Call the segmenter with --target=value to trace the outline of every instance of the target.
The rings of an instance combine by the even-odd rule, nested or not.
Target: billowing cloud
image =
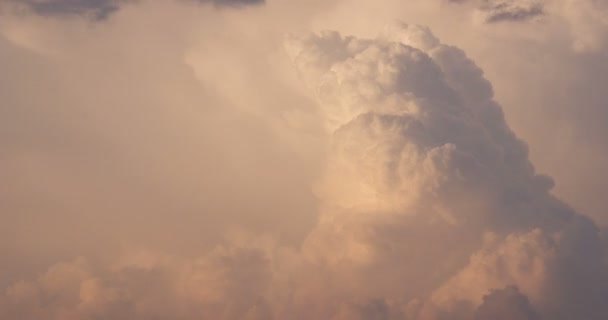
[[[554,180],[533,167],[527,145],[513,133],[494,94],[507,75],[490,82],[467,52],[481,50],[442,28],[440,21],[428,20],[439,29],[436,37],[429,28],[406,23],[391,23],[376,36],[348,35],[335,31],[292,33],[281,48],[286,30],[308,29],[309,18],[284,13],[295,4],[289,0],[272,2],[258,10],[215,10],[211,5],[195,10],[184,2],[149,2],[115,16],[100,28],[84,31],[80,20],[30,18],[25,22],[13,17],[0,23],[0,54],[5,86],[0,87],[2,134],[0,205],[0,249],[9,258],[0,278],[0,318],[11,320],[130,319],[276,319],[537,320],[606,319],[608,287],[607,245],[596,224],[554,196]],[[538,64],[516,40],[526,23],[469,25],[489,46],[508,39],[503,53],[479,60],[497,70]],[[586,41],[584,47],[570,47],[570,37],[560,32],[560,72],[574,67],[562,55],[590,54],[602,48],[601,42]],[[557,6],[545,6],[546,17],[560,13],[560,31],[574,29]],[[495,67],[500,58],[517,59],[515,63]],[[419,2],[421,12],[440,2]],[[531,87],[515,91],[523,102]],[[450,7],[471,14],[464,3]],[[536,72],[522,73],[533,79],[543,79]],[[601,34],[597,20],[589,30]],[[510,103],[504,112],[524,107]],[[448,45],[453,40],[467,50]],[[557,21],[548,18],[547,29]]]
[[[234,239],[194,258],[187,258],[155,252],[132,254],[106,262],[80,258],[54,265],[37,278],[10,283],[0,301],[3,319],[90,319],[97,318],[130,319],[170,318],[187,320],[200,318],[227,319],[405,319],[412,320],[469,319],[482,320],[502,318],[527,320],[579,318],[601,320],[608,316],[603,300],[608,293],[608,271],[603,243],[596,225],[551,195],[553,179],[536,173],[529,160],[527,147],[508,127],[499,104],[493,100],[493,89],[481,70],[458,48],[443,44],[428,28],[400,23],[389,25],[376,39],[345,36],[333,31],[288,37],[286,49],[322,115],[327,148],[324,172],[314,188],[320,202],[319,219],[300,247],[294,248],[264,237],[237,235]]]
[[[206,257],[194,261],[180,260],[174,258],[149,254],[143,254],[100,268],[84,258],[78,258],[72,261],[56,264],[35,280],[18,282],[7,288],[4,296],[0,303],[0,315],[5,319],[33,320],[42,317],[50,319],[83,319],[108,318],[120,320],[173,318],[178,319],[212,318],[219,319],[270,319],[267,297],[270,273],[269,262],[264,254],[255,248],[236,248],[226,249],[218,248]]]
[[[479,320],[536,320],[540,319],[525,296],[520,293],[516,287],[509,287],[502,289],[497,289],[492,291],[483,298],[483,303],[478,309],[475,314],[474,319]]]
[[[373,298],[377,295],[392,301],[414,301],[421,292],[433,292],[422,314],[436,308],[435,314],[460,312],[463,305],[470,305],[473,311],[490,290],[516,285],[550,319],[568,319],[595,310],[590,318],[599,319],[607,315],[598,302],[606,292],[606,271],[598,231],[592,223],[552,197],[549,192],[553,185],[550,178],[536,174],[528,159],[526,146],[516,138],[506,124],[500,108],[492,99],[492,90],[480,71],[459,49],[441,44],[426,28],[398,25],[390,28],[376,40],[361,40],[332,33],[304,37],[291,47],[299,71],[310,76],[309,85],[314,89],[327,116],[332,143],[326,179],[319,191],[328,209],[310,240],[314,245],[314,254],[331,266],[348,266],[346,284],[358,283],[364,297]],[[575,294],[579,285],[597,287],[597,291]],[[429,274],[428,265],[445,265]],[[567,295],[558,297],[550,296],[554,291]]]

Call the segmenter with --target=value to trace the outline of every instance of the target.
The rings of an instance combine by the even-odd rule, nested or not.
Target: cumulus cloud
[[[144,253],[110,265],[100,267],[83,258],[56,264],[34,280],[17,282],[6,289],[4,296],[0,303],[0,315],[5,319],[37,319],[41,317],[49,319],[91,319],[100,318],[123,319],[161,319],[165,318],[182,319],[210,318],[221,319],[270,319],[268,304],[268,286],[271,269],[264,253],[253,247],[235,247],[229,248],[217,248],[207,256],[196,260],[181,260],[171,257]]]
[[[550,285],[569,287],[571,278],[580,282],[600,280],[596,297],[586,296],[583,301],[594,301],[604,294],[606,275],[598,231],[591,223],[548,194],[553,184],[550,178],[536,174],[528,159],[526,146],[516,138],[504,121],[500,107],[493,101],[491,87],[482,77],[481,72],[459,49],[441,44],[424,28],[397,24],[376,40],[363,40],[326,33],[304,37],[291,46],[295,63],[304,74],[311,70],[311,84],[327,117],[328,128],[333,134],[326,178],[319,192],[328,208],[311,238],[318,258],[331,265],[346,265],[354,278],[347,282],[358,282],[369,299],[378,294],[386,299],[412,301],[421,292],[433,292],[427,306],[420,312],[451,313],[468,304],[474,309],[489,290],[515,285],[540,306],[545,314],[557,319],[567,319],[585,312],[582,301],[571,305],[567,302],[575,296],[546,301]],[[444,266],[429,274],[428,265],[438,265],[440,260]],[[485,237],[492,238],[490,247],[480,246]],[[586,277],[589,268],[596,270],[593,277]],[[424,243],[429,246],[422,252],[417,243]],[[573,267],[580,260],[586,260],[585,266]],[[593,310],[605,315],[598,304]],[[574,292],[570,289],[558,292]]]
[[[493,290],[483,298],[483,303],[476,312],[474,318],[476,320],[536,320],[540,319],[530,304],[530,303],[526,297],[522,295],[516,287],[508,287],[506,288]]]
[[[8,319],[216,319],[342,319],[473,320],[607,319],[608,311],[603,302],[608,293],[605,241],[594,223],[553,196],[554,179],[537,173],[529,158],[528,146],[512,132],[483,72],[460,48],[444,44],[429,28],[401,23],[388,24],[377,37],[345,36],[335,30],[288,36],[284,47],[295,70],[281,70],[293,77],[296,72],[304,86],[284,80],[266,83],[274,72],[258,49],[268,45],[257,40],[274,34],[256,29],[251,21],[266,21],[267,15],[244,21],[232,11],[216,19],[234,18],[250,40],[239,44],[246,52],[221,51],[222,46],[233,45],[234,35],[224,30],[220,40],[206,34],[201,51],[187,52],[185,61],[173,62],[176,55],[183,59],[182,43],[161,32],[154,34],[166,38],[102,47],[121,59],[117,77],[101,72],[89,78],[83,70],[103,70],[86,57],[100,49],[92,39],[69,56],[43,54],[0,37],[0,54],[10,58],[16,71],[37,67],[40,84],[56,84],[53,62],[74,69],[59,75],[71,86],[85,79],[92,82],[79,96],[54,97],[43,104],[17,90],[0,89],[18,109],[2,110],[18,122],[9,127],[11,157],[0,158],[13,171],[4,173],[13,189],[1,193],[23,217],[9,216],[9,224],[19,227],[18,232],[6,230],[23,242],[33,216],[29,212],[48,205],[68,213],[60,220],[75,223],[94,218],[94,230],[135,247],[122,254],[94,255],[51,263],[46,271],[11,278],[0,298],[0,317]],[[317,224],[306,228],[302,241],[288,246],[278,234],[259,236],[260,230],[282,229],[284,221],[297,219],[304,205],[318,211]],[[58,142],[69,134],[47,137],[38,123],[74,133],[84,140],[107,147],[91,156],[80,154],[79,141]],[[248,219],[248,232],[236,233],[217,247],[203,237],[212,232],[222,233],[228,228],[222,221],[227,213],[235,221]],[[314,139],[288,138],[296,128],[245,116],[259,111],[267,121],[274,113],[307,128]],[[81,116],[56,122],[27,121],[30,114],[48,115],[47,104],[64,112]],[[313,181],[318,204],[300,200],[303,184]],[[320,167],[305,165],[311,159],[293,155],[319,149]],[[46,197],[30,204],[21,191],[29,188]],[[94,205],[100,214],[84,206],[84,219],[77,214],[80,200]],[[32,88],[38,84],[19,78],[10,86]],[[304,106],[303,110],[287,109],[273,105],[273,101]],[[106,181],[109,168],[130,173]],[[36,147],[43,136],[50,141],[51,152]],[[72,132],[69,126],[84,120],[87,128]],[[88,119],[110,117],[107,108],[120,116],[99,122]],[[83,191],[84,181],[93,179],[92,192]],[[270,126],[279,132],[258,131],[257,125]],[[59,144],[72,156],[57,156]],[[110,96],[91,88],[113,88]],[[163,81],[154,78],[151,70],[162,71]],[[139,240],[155,250],[141,251]],[[121,184],[135,186],[111,192]],[[320,123],[309,124],[301,113]],[[43,221],[59,223],[54,215]],[[279,151],[288,148],[298,149],[289,154]],[[133,165],[124,159],[141,158]],[[138,229],[153,223],[158,227]],[[265,227],[254,227],[255,220]]]
[[[15,279],[26,278],[59,261],[86,253],[86,257],[115,256],[122,250],[149,249],[187,256],[197,255],[220,241],[228,230],[243,228],[250,232],[271,234],[284,243],[298,242],[314,223],[316,202],[309,186],[317,170],[320,147],[313,141],[314,126],[289,131],[275,124],[289,112],[314,117],[302,111],[308,102],[286,85],[278,85],[277,77],[252,88],[250,79],[257,79],[259,72],[251,69],[256,65],[270,75],[266,54],[252,54],[259,43],[239,42],[239,55],[234,55],[233,47],[225,48],[211,36],[221,32],[209,26],[219,23],[230,25],[230,15],[243,15],[242,10],[226,10],[219,12],[209,5],[193,11],[191,4],[158,1],[128,8],[105,23],[91,27],[81,19],[68,20],[16,15],[1,19],[0,54],[2,65],[0,96],[2,100],[0,145],[4,151],[0,157],[3,181],[0,205],[6,224],[0,225],[0,251],[15,258],[4,264],[0,284],[3,288]],[[214,60],[221,56],[225,64],[215,64],[216,70],[201,66],[208,78],[196,75],[194,63]],[[224,37],[235,36],[235,27],[221,30]],[[232,68],[246,60],[247,69]],[[222,90],[229,89],[238,95],[222,95]]]
[[[605,65],[608,60],[606,53],[608,29],[606,21],[607,5],[601,1],[544,1],[545,15],[535,23],[488,24],[478,25],[469,30],[488,40],[470,46],[468,52],[475,56],[495,85],[498,99],[508,107],[506,112],[512,126],[531,146],[533,160],[543,172],[548,172],[559,182],[554,192],[582,212],[591,216],[603,226],[607,225],[603,201],[599,193],[605,186],[604,165],[607,152],[603,138],[606,134],[603,124],[608,118],[604,108],[606,97],[597,86],[606,81]],[[549,142],[557,135],[561,138],[553,143]]]

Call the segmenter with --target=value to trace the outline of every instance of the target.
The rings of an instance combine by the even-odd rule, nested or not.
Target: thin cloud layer
[[[265,3],[265,0],[189,0],[194,2],[203,3],[211,3],[217,6],[238,7],[242,6],[255,5],[259,5]]]
[[[479,6],[478,10],[486,23],[493,23],[511,21],[513,22],[529,20],[544,15],[544,4],[539,0],[484,0]]]
[[[443,43],[428,28],[398,23],[387,26],[376,38],[345,36],[335,31],[290,36],[284,46],[307,91],[311,108],[317,108],[323,131],[319,136],[327,150],[322,156],[324,164],[314,189],[319,202],[318,220],[299,247],[288,246],[271,237],[237,234],[225,243],[189,259],[160,252],[129,254],[117,259],[78,258],[57,263],[38,276],[11,283],[0,300],[0,317],[8,319],[151,319],[318,319],[497,320],[580,319],[601,320],[608,318],[608,309],[603,301],[608,293],[608,273],[604,243],[595,224],[550,194],[554,183],[550,177],[537,174],[529,159],[527,146],[510,130],[490,84],[479,67],[460,49]]]
[[[448,2],[458,4],[472,4],[475,9],[475,16],[483,22],[489,24],[503,22],[518,22],[527,21],[536,18],[545,14],[545,2],[542,0],[447,0]]]
[[[106,19],[111,15],[119,10],[121,6],[128,2],[132,2],[129,0],[27,0],[23,1],[17,0],[9,0],[9,2],[31,11],[36,14],[44,16],[82,16],[97,20],[102,20]]]
[[[7,1],[18,8],[25,9],[41,16],[58,17],[80,16],[96,20],[104,20],[120,10],[126,3],[135,3],[137,0],[9,0]],[[219,7],[235,7],[264,4],[265,0],[187,0],[195,3],[206,4],[210,3]]]

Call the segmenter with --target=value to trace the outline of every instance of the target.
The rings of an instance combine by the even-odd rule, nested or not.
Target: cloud
[[[550,173],[557,180],[556,194],[581,212],[592,217],[602,226],[606,225],[606,217],[602,198],[598,193],[606,179],[599,173],[605,171],[601,163],[606,157],[605,143],[598,141],[606,134],[599,123],[608,119],[604,111],[605,95],[595,87],[599,83],[603,83],[606,73],[602,71],[608,60],[606,53],[608,29],[606,22],[606,3],[599,1],[546,1],[544,5],[546,14],[535,23],[479,24],[465,32],[475,33],[486,40],[469,45],[468,51],[484,69],[495,86],[497,97],[505,106],[512,126],[531,146],[533,160],[541,171]],[[560,136],[559,142],[549,143],[554,136]],[[553,161],[557,157],[563,161]],[[464,11],[464,6],[457,6]]]
[[[119,10],[123,4],[129,2],[129,0],[31,0],[19,1],[9,0],[20,7],[28,9],[36,14],[44,16],[83,16],[98,20],[102,20],[106,19],[112,14]]]
[[[448,0],[449,3],[457,4],[470,12],[474,24],[487,25],[510,23],[524,24],[530,21],[540,22],[540,24],[534,24],[527,32],[534,33],[539,31],[539,26],[547,27],[546,31],[554,31],[559,32],[565,28],[570,34],[573,49],[578,52],[596,51],[604,45],[603,41],[608,23],[606,15],[608,8],[604,2],[591,0],[576,1],[568,0],[553,1],[541,0]],[[445,6],[447,10],[451,6]],[[544,40],[550,39],[545,36]]]
[[[474,9],[474,14],[475,18],[480,20],[484,23],[489,24],[503,22],[518,22],[527,21],[545,15],[545,1],[541,0],[447,0],[447,2],[458,4],[464,4],[471,5]]]
[[[52,17],[63,17],[76,16],[88,18],[94,20],[105,20],[118,11],[126,4],[131,3],[136,3],[138,0],[7,0],[12,4],[18,8],[24,9],[32,12],[38,15]],[[264,4],[265,0],[187,0],[196,3],[205,4],[210,3],[219,7],[235,7]]]
[[[217,6],[236,7],[242,6],[257,5],[264,4],[266,0],[189,0],[194,2],[203,3],[211,3]]]
[[[510,22],[525,21],[544,15],[545,11],[543,2],[539,0],[486,0],[481,2],[478,8],[478,12],[486,23]]]
[[[315,122],[315,116],[303,111],[308,102],[288,86],[278,82],[274,69],[269,68],[265,54],[252,54],[254,43],[239,42],[243,47],[236,56],[232,47],[226,48],[209,34],[217,35],[218,31],[208,26],[221,22],[230,25],[228,16],[246,14],[243,10],[216,10],[209,5],[193,11],[191,6],[171,1],[143,3],[134,10],[126,10],[92,29],[81,19],[68,20],[13,16],[1,19],[0,53],[2,64],[2,124],[0,143],[6,151],[0,157],[2,175],[6,183],[0,192],[2,213],[8,224],[0,226],[1,249],[15,258],[5,264],[0,284],[3,289],[15,279],[25,279],[53,264],[86,253],[87,258],[108,254],[112,257],[126,248],[148,249],[188,256],[196,255],[221,241],[228,230],[244,228],[249,232],[272,234],[285,243],[299,242],[314,223],[316,202],[309,186],[317,173],[319,146],[313,139],[316,128],[307,126],[305,131],[276,125],[287,113],[295,112],[294,121]],[[197,77],[194,64],[219,58],[228,63],[201,67],[210,78]],[[251,68],[257,64],[272,79],[254,88],[250,84],[260,73]],[[226,26],[221,32],[227,37],[238,32]],[[224,87],[233,95],[223,95]],[[245,64],[245,70],[232,67]]]
[[[476,312],[474,318],[476,320],[536,320],[540,319],[525,296],[520,293],[516,287],[508,287],[503,289],[497,289],[492,291],[484,297],[483,303]]]
[[[182,319],[210,318],[223,319],[270,319],[267,299],[270,271],[266,257],[258,248],[217,248],[207,256],[196,260],[182,260],[166,256],[151,254],[142,254],[108,266],[98,267],[83,257],[70,261],[56,264],[35,280],[18,282],[8,288],[0,302],[0,315],[5,319],[19,319],[28,320],[43,317],[50,319],[89,319],[94,318],[131,319],[169,318]]]
[[[420,292],[435,291],[431,300],[439,310],[451,310],[464,304],[478,305],[488,291],[510,285],[518,286],[538,304],[544,313],[556,319],[567,319],[585,313],[584,303],[568,304],[573,297],[542,301],[551,291],[545,288],[550,285],[564,286],[559,292],[574,292],[569,279],[585,282],[601,279],[596,296],[585,298],[599,314],[606,315],[595,299],[603,294],[606,275],[603,264],[598,231],[591,223],[548,194],[553,185],[551,178],[536,174],[528,159],[527,148],[511,131],[505,122],[500,108],[492,99],[492,90],[480,71],[459,49],[441,44],[424,28],[399,24],[376,40],[343,37],[331,32],[302,37],[289,46],[296,64],[314,91],[327,118],[328,131],[333,132],[326,177],[319,192],[328,209],[310,239],[315,256],[331,266],[349,266],[347,271],[335,271],[352,276],[346,283],[357,282],[363,296],[383,295],[387,300],[415,299]],[[488,232],[496,236],[496,245],[475,254],[477,247]],[[438,265],[440,260],[445,266],[429,274],[428,265]],[[574,267],[573,261],[586,261],[586,267]],[[430,249],[419,251],[418,243],[423,243]],[[587,267],[598,270],[589,278]],[[482,278],[483,272],[489,272],[487,281]],[[406,287],[396,287],[393,283],[404,283]]]
[[[512,132],[483,72],[461,49],[445,44],[427,28],[398,22],[388,26],[376,37],[344,36],[335,30],[287,37],[286,49],[294,69],[281,70],[283,54],[275,54],[275,22],[266,24],[269,12],[247,16],[242,11],[211,12],[202,19],[185,7],[169,7],[150,3],[119,17],[98,34],[80,38],[62,29],[49,42],[62,49],[48,55],[13,41],[29,31],[18,23],[12,38],[0,38],[0,54],[10,59],[11,75],[23,73],[1,91],[13,108],[3,109],[10,152],[1,158],[10,190],[2,190],[4,212],[11,212],[2,233],[12,253],[11,268],[34,265],[23,256],[38,256],[33,271],[11,272],[0,299],[0,317],[8,319],[220,319],[331,319],[484,320],[504,316],[525,320],[606,319],[608,312],[603,302],[607,292],[606,248],[596,225],[552,195],[553,179],[537,173],[529,158],[527,145]],[[317,224],[296,228],[304,237],[290,246],[280,234],[294,231],[285,225],[318,208]],[[235,224],[248,230],[219,244],[207,236],[226,233]],[[134,32],[132,21],[159,28]],[[312,180],[317,200],[307,198]],[[70,251],[43,250],[52,244]],[[307,88],[294,81],[296,71]],[[187,46],[199,40],[199,51]],[[87,257],[73,259],[74,252]],[[171,32],[157,32],[171,26]]]
[[[314,258],[345,277],[342,291],[359,299],[378,297],[392,301],[414,301],[423,292],[433,292],[427,307],[422,307],[419,315],[462,312],[461,306],[468,304],[473,311],[489,291],[512,285],[519,287],[545,316],[554,319],[568,319],[584,314],[593,319],[601,319],[607,312],[598,301],[606,292],[606,273],[598,230],[591,222],[551,196],[552,179],[536,174],[528,158],[527,148],[507,126],[500,107],[492,99],[492,90],[479,69],[459,49],[441,44],[426,28],[397,24],[375,40],[342,37],[333,31],[294,39],[288,47],[299,70],[318,99],[332,137],[326,177],[317,189],[324,206],[319,225],[309,238],[305,248]],[[597,287],[592,293],[580,291],[578,300],[573,294],[582,283]],[[428,265],[445,265],[429,274]],[[421,251],[419,243],[434,243]],[[552,296],[552,292],[569,293],[562,297]],[[492,238],[483,246],[483,238]]]

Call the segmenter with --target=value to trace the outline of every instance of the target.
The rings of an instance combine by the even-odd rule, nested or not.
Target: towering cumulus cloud
[[[551,195],[552,178],[535,173],[525,144],[516,137],[506,123],[500,106],[493,99],[492,87],[478,67],[460,49],[442,44],[427,28],[397,23],[388,26],[375,39],[358,39],[330,31],[289,37],[285,46],[295,68],[322,112],[328,143],[324,172],[314,188],[320,202],[319,220],[301,246],[295,249],[268,238],[240,235],[194,260],[154,253],[144,253],[109,263],[98,263],[82,258],[57,264],[37,278],[11,284],[0,299],[0,318],[9,320],[126,319],[198,319],[465,320],[608,320],[608,270],[603,243],[595,224]]]
[[[488,319],[494,308],[518,307],[519,319],[534,319],[537,312],[548,319],[602,319],[608,315],[600,303],[608,292],[607,274],[598,232],[593,224],[550,195],[552,179],[535,173],[528,159],[526,146],[516,138],[505,123],[500,107],[492,99],[492,89],[480,70],[459,49],[441,44],[426,28],[398,24],[390,27],[376,40],[364,40],[341,36],[334,32],[315,34],[292,41],[290,47],[295,64],[317,96],[327,119],[331,140],[327,173],[320,189],[324,210],[318,227],[308,240],[306,251],[338,275],[335,280],[346,296],[339,299],[358,301],[381,301],[416,319],[468,319],[474,314],[477,319]]]

